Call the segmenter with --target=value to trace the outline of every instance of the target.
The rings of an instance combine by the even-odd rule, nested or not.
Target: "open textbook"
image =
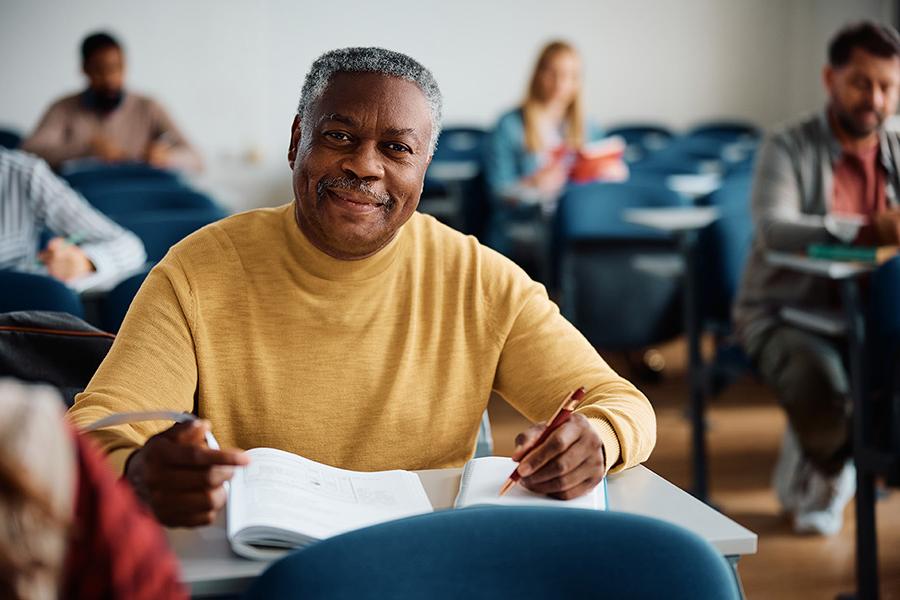
[[[239,555],[254,559],[274,559],[294,548],[356,529],[404,517],[431,512],[433,508],[418,476],[413,472],[401,470],[362,472],[340,469],[273,448],[255,448],[247,451],[251,464],[237,470],[228,487],[227,515],[227,536],[233,550]],[[459,508],[481,504],[524,505],[541,505],[606,510],[606,480],[587,495],[568,501],[562,501],[535,494],[518,485],[503,497],[499,496],[500,487],[517,465],[512,459],[504,457],[484,457],[471,460],[465,465],[454,507]],[[186,421],[196,418],[186,413],[153,412],[116,414],[91,424],[86,431],[141,421],[159,420]],[[219,447],[211,434],[206,441],[212,447]]]

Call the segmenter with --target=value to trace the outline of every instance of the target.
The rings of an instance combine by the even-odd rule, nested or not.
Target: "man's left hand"
[[[163,169],[169,167],[170,163],[170,147],[168,144],[161,142],[153,142],[148,145],[146,152],[146,159],[147,163],[154,167]]]
[[[565,500],[583,495],[599,484],[606,472],[605,455],[602,439],[583,414],[571,414],[569,420],[552,432],[540,446],[532,447],[547,426],[543,423],[537,424],[516,436],[516,449],[512,456],[514,460],[521,461],[518,470],[522,477],[520,483],[533,492]]]

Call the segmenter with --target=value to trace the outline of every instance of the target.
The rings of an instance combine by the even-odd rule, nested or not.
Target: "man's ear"
[[[291,128],[291,138],[288,153],[288,160],[290,168],[293,170],[297,154],[298,146],[300,142],[301,128],[300,116],[299,114],[294,117]]]
[[[832,92],[834,81],[835,74],[834,69],[830,64],[826,64],[823,68],[822,73],[822,79],[825,90],[828,94],[830,96]]]

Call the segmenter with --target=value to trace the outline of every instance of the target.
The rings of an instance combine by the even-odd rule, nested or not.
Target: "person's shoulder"
[[[824,142],[823,130],[824,116],[817,112],[777,124],[766,136],[769,141],[792,146],[804,144]]]
[[[68,113],[80,110],[82,106],[81,99],[84,92],[76,92],[57,98],[51,102],[46,111],[48,113],[60,111],[64,111]]]
[[[0,148],[0,166],[5,172],[10,173],[26,174],[39,172],[51,175],[50,169],[45,160],[38,156],[23,150],[13,150]]]
[[[183,239],[173,246],[171,250],[174,256],[184,265],[208,265],[214,257],[225,260],[229,255],[237,253],[251,245],[260,245],[261,241],[269,239],[274,231],[280,226],[285,210],[289,210],[290,205],[284,205],[279,207],[254,209],[232,215],[204,226]]]

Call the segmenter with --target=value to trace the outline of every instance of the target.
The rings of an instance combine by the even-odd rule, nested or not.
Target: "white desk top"
[[[623,219],[628,222],[649,227],[660,230],[670,232],[687,231],[701,229],[716,221],[719,217],[719,210],[715,207],[699,207],[688,206],[680,207],[639,208],[624,210]]]
[[[698,534],[726,556],[752,554],[757,551],[757,536],[753,533],[642,466],[623,472],[608,478],[608,497],[610,510],[650,516],[682,526]],[[227,542],[223,516],[218,522],[208,527],[193,529],[167,530],[169,540],[180,561],[183,580],[195,595],[239,593],[268,566],[268,562],[247,560],[233,554]],[[458,488],[461,469],[443,469],[417,472],[435,509],[449,508],[452,504]]]
[[[794,270],[799,272],[821,276],[836,280],[851,278],[873,271],[876,266],[872,264],[857,262],[827,260],[810,258],[802,255],[782,252],[768,252],[765,259],[771,264]]]

